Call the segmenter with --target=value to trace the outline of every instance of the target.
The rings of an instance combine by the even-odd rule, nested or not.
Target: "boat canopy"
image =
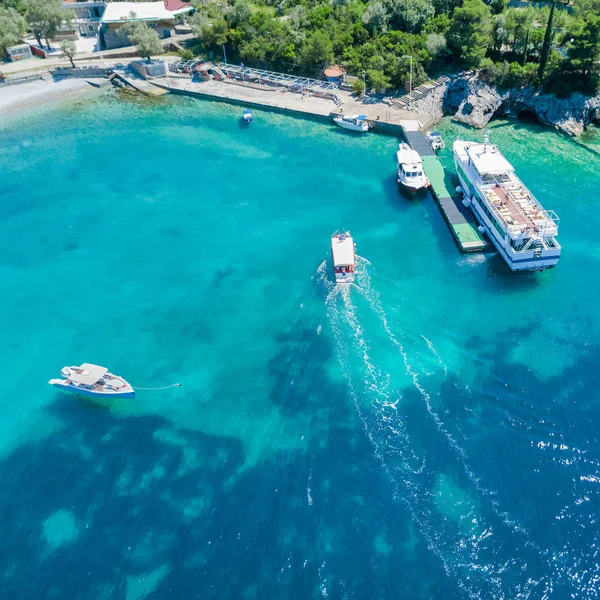
[[[68,379],[76,383],[84,385],[92,385],[98,382],[108,371],[108,369],[94,364],[84,363],[79,368],[81,369],[81,373],[71,373]]]
[[[513,172],[514,168],[500,153],[494,145],[482,143],[484,144],[473,144],[467,148],[468,155],[478,173],[482,176],[486,174],[497,175]]]
[[[359,115],[355,118],[358,120],[366,120],[367,118],[367,116],[365,115]]]
[[[345,266],[354,265],[355,261],[354,244],[352,237],[348,234],[341,234],[341,238],[336,235],[332,238],[332,253],[334,266]]]

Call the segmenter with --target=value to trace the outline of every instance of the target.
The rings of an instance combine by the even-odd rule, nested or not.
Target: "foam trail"
[[[443,369],[444,370],[444,374],[446,377],[448,373],[447,368],[444,362],[438,353],[433,344],[428,338],[423,335],[421,335],[421,336],[425,342],[426,342],[429,349],[436,358],[437,358],[438,362]]]
[[[465,451],[451,434],[442,420],[432,406],[431,397],[420,382],[418,373],[413,369],[409,361],[408,356],[403,346],[391,329],[388,322],[387,317],[382,307],[377,293],[372,290],[368,273],[362,276],[369,286],[363,288],[365,297],[369,303],[372,310],[378,317],[390,341],[396,348],[403,359],[406,372],[411,378],[414,386],[418,391],[425,405],[428,412],[439,430],[446,438],[451,446],[458,456],[465,472],[480,494],[488,499],[495,514],[508,526],[521,534],[524,538],[525,543],[529,546],[536,549],[540,554],[544,552],[537,545],[532,542],[528,531],[501,508],[498,502],[494,497],[496,492],[485,487],[480,481],[471,468]],[[442,365],[443,362],[428,339],[422,336]],[[444,364],[444,371],[447,372]]]
[[[466,537],[445,524],[440,523],[439,515],[428,506],[431,499],[430,491],[419,482],[418,475],[424,471],[425,459],[417,455],[398,411],[399,394],[392,392],[389,376],[382,374],[370,356],[370,351],[356,306],[352,302],[352,291],[356,287],[337,286],[329,292],[325,303],[335,339],[336,354],[358,415],[376,456],[392,484],[394,498],[403,502],[430,548],[440,560],[447,575],[471,598],[505,598],[500,574],[509,568],[524,569],[525,565],[512,559],[503,564],[482,564],[479,558],[480,545],[492,535],[492,529],[483,525],[483,534]],[[412,368],[402,346],[393,333],[371,287],[368,271],[358,268],[357,273],[359,294],[365,297],[370,308],[379,318],[390,341],[402,354],[406,371],[427,405],[430,414],[441,432],[453,442],[453,447],[465,461],[463,465],[467,468],[466,455],[445,427],[431,406],[429,395],[420,383],[417,374]],[[538,591],[542,582],[529,579],[526,583],[512,589],[511,598],[529,598],[533,588]],[[354,381],[356,370],[350,368],[351,357],[356,355],[361,361],[363,372],[359,392]],[[351,337],[350,343],[343,332],[348,329]],[[483,490],[472,471],[469,475]],[[373,408],[379,420],[373,423]],[[367,413],[362,406],[368,400]],[[385,435],[384,441],[379,436],[380,432]]]

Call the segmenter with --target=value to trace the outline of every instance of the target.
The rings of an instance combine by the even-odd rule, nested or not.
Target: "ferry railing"
[[[534,232],[545,236],[547,232],[558,228],[559,218],[553,211],[547,211],[526,187],[517,176],[512,173],[507,180],[502,181],[495,176],[492,177],[493,182],[500,187],[509,197],[518,214],[522,216],[526,221],[530,222]],[[514,192],[517,190],[526,195],[529,201],[538,211],[538,217],[543,217],[534,220],[521,206],[517,197]],[[505,184],[511,183],[510,188]],[[516,232],[521,232],[518,228]]]

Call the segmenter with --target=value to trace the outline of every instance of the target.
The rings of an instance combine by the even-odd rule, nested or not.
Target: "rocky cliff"
[[[586,126],[595,121],[600,123],[600,94],[594,97],[587,97],[580,94],[575,94],[569,98],[564,99],[551,95],[539,93],[532,87],[502,91],[488,85],[475,77],[458,76],[431,92],[425,97],[413,103],[413,111],[433,116],[452,115],[456,120],[481,129],[494,117],[516,117],[525,112],[531,113],[541,122],[571,135],[580,135]]]

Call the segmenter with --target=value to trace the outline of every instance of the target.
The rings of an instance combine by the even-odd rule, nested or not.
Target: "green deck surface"
[[[446,186],[446,174],[442,165],[436,156],[422,156],[422,162],[426,173],[429,178],[436,195],[439,198],[448,197],[452,197],[452,193]]]
[[[463,251],[473,251],[483,249],[486,244],[478,230],[471,214],[456,194],[452,192],[453,188],[451,180],[436,156],[422,156],[422,160],[425,171],[430,180],[433,192],[456,239]]]

